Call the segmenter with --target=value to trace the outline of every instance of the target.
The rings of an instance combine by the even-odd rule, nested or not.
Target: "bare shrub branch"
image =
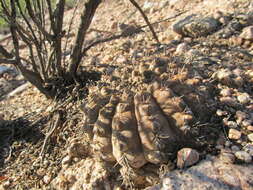
[[[74,45],[73,51],[71,55],[71,63],[68,70],[71,75],[75,78],[76,72],[79,65],[83,56],[85,56],[82,54],[83,50],[83,45],[85,38],[86,33],[91,23],[93,17],[98,6],[101,2],[101,0],[89,0],[84,3],[84,8],[82,12],[81,18],[81,22],[79,26],[78,31]]]
[[[146,16],[144,12],[135,0],[129,0],[137,9],[141,14],[143,17],[145,21],[149,27],[152,33],[154,38],[159,45],[160,43],[158,37],[155,32],[152,26],[149,21],[147,16]]]
[[[40,90],[44,94],[48,97],[53,99],[65,89],[74,89],[75,86],[85,85],[86,81],[80,81],[82,77],[77,76],[77,71],[80,64],[87,51],[91,48],[99,44],[123,37],[127,37],[138,32],[123,33],[102,39],[94,40],[89,43],[85,43],[87,33],[98,7],[102,2],[102,0],[87,0],[81,1],[75,0],[76,5],[71,19],[67,26],[67,31],[63,31],[63,25],[66,0],[57,0],[56,2],[49,0],[24,0],[24,5],[18,0],[0,0],[1,15],[9,26],[12,40],[13,50],[9,51],[0,44],[1,63],[10,64],[14,65],[18,68],[25,78]],[[69,40],[73,21],[76,17],[75,13],[80,5],[84,6],[83,7],[80,18],[80,23],[77,30],[74,35],[75,36],[74,43],[69,45]],[[153,34],[158,44],[158,39],[148,19],[140,7],[134,0],[129,0],[141,13]],[[64,53],[68,50],[71,50],[70,57],[67,64]],[[29,55],[24,55],[21,48],[24,44],[27,48]],[[86,46],[83,44],[89,44]]]

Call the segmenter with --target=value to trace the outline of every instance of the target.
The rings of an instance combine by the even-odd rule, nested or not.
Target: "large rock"
[[[219,24],[219,23],[216,19],[209,17],[202,18],[195,15],[191,15],[181,20],[173,25],[173,31],[179,34],[184,36],[195,37],[205,36],[213,32],[218,28]]]
[[[208,157],[207,159],[202,161],[197,165],[190,168],[182,172],[181,170],[177,170],[167,173],[163,179],[160,190],[165,190],[169,189],[178,190],[184,189],[205,190],[209,189],[216,190],[248,190],[252,189],[253,179],[253,165],[237,165],[226,163],[216,158],[212,157]]]

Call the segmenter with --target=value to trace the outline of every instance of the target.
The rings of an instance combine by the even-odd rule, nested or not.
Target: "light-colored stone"
[[[247,114],[244,112],[240,111],[236,111],[236,113],[237,123],[240,124],[243,120],[247,118]]]
[[[43,181],[45,184],[49,184],[51,182],[52,178],[50,175],[46,175],[43,177]]]
[[[245,127],[250,126],[252,122],[253,121],[249,120],[246,119],[242,121],[242,126]]]
[[[214,75],[214,79],[215,78],[221,83],[225,85],[229,86],[233,83],[232,76],[233,74],[231,70],[229,69],[222,69],[218,70]]]
[[[245,104],[249,103],[251,99],[250,98],[249,94],[248,93],[244,93],[240,95],[237,97],[237,99],[240,103]]]
[[[169,189],[177,190],[181,190],[183,189],[188,190],[192,189],[197,190],[205,190],[209,189],[216,190],[238,190],[236,189],[244,190],[248,190],[252,189],[253,169],[253,165],[237,165],[229,163],[213,157],[208,157],[195,166],[193,166],[183,172],[179,170],[175,170],[167,173],[162,180],[161,186],[163,187],[159,190],[171,190]]]
[[[225,111],[218,109],[216,112],[217,115],[220,116],[224,116],[228,114],[227,111]]]
[[[240,160],[245,162],[246,163],[250,163],[252,160],[252,158],[250,154],[244,151],[239,151],[235,153],[236,158]]]
[[[68,155],[62,159],[62,166],[66,166],[69,165],[72,160],[71,156]]]
[[[253,131],[253,126],[252,125],[248,125],[250,126],[247,126],[247,130],[249,131]]]
[[[232,95],[231,90],[232,89],[225,88],[227,89],[222,89],[220,93],[221,95],[225,97],[226,96],[231,96]]]
[[[221,97],[220,99],[220,103],[221,102],[229,106],[232,106],[233,107],[237,105],[236,98],[232,97]]]
[[[155,7],[157,7],[158,3],[152,2],[147,0],[147,1],[144,2],[143,7],[142,7],[145,12],[151,12],[151,10]]]
[[[187,43],[182,43],[178,45],[176,49],[176,53],[175,51],[176,54],[180,54],[184,53],[189,50],[189,47]]]
[[[232,121],[228,121],[227,124],[228,127],[231,128],[237,128],[238,127],[236,122]]]
[[[230,129],[228,135],[229,138],[232,139],[237,140],[241,138],[241,132],[235,129]]]
[[[253,40],[253,26],[249,26],[245,28],[244,28],[241,34],[240,35],[241,38],[249,40]]]
[[[177,159],[177,164],[178,168],[182,168],[190,166],[198,162],[199,160],[199,154],[196,150],[189,148],[184,148],[179,151],[178,150]]]
[[[248,135],[247,134],[248,139],[252,142],[253,142],[253,133],[252,133]]]
[[[116,60],[118,64],[123,64],[127,62],[127,60],[125,56],[121,55],[116,59],[118,60]]]

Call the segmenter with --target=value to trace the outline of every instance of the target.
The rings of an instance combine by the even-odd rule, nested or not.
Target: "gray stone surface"
[[[205,36],[213,32],[218,28],[219,24],[219,23],[216,19],[209,17],[202,18],[195,15],[191,15],[181,20],[173,25],[173,31],[179,34],[184,36],[195,37]]]
[[[208,157],[208,158],[202,161],[197,165],[192,167],[185,170],[175,170],[166,174],[162,181],[160,190],[188,190],[192,189],[197,190],[248,190],[253,189],[253,164],[238,165],[226,163],[217,158],[212,157]]]

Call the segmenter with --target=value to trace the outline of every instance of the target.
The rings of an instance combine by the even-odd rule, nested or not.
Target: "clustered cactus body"
[[[90,94],[86,103],[82,109],[85,114],[85,128],[89,136],[93,143],[95,150],[100,153],[102,159],[111,162],[116,162],[123,165],[125,159],[132,168],[140,168],[147,163],[160,164],[167,163],[181,146],[190,139],[184,133],[183,128],[193,121],[194,117],[192,111],[187,106],[182,98],[176,95],[170,88],[162,87],[158,84],[153,84],[149,89],[136,93],[129,91],[125,91],[121,93],[104,88],[99,92]]]

